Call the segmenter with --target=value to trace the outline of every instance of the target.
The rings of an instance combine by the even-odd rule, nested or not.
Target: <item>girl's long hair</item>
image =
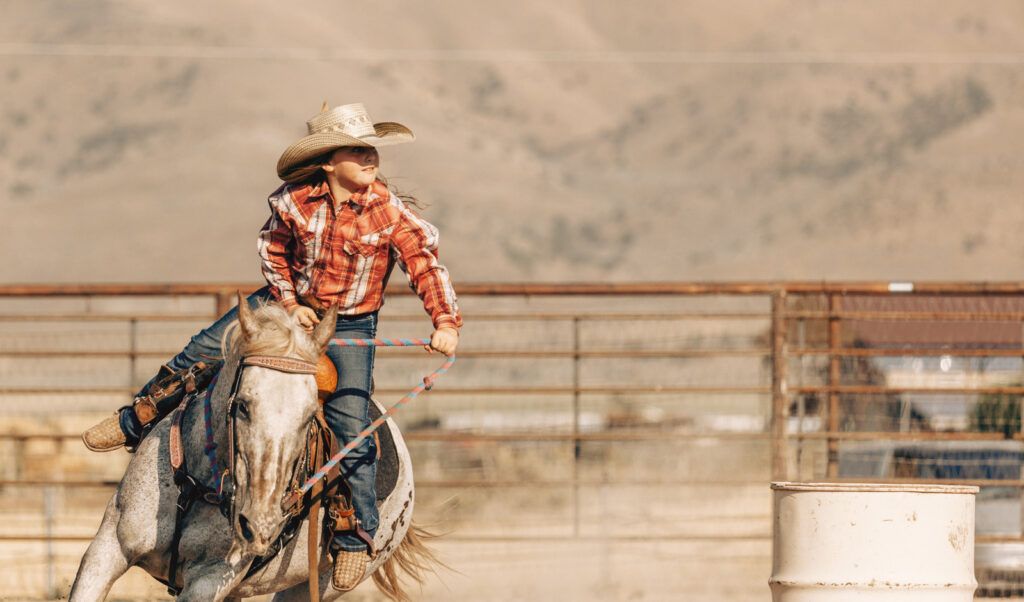
[[[323,181],[325,175],[322,166],[329,162],[335,148],[320,155],[314,157],[294,167],[284,174],[282,178],[286,183],[297,185],[315,185]],[[383,184],[396,196],[405,203],[421,210],[425,209],[429,205],[416,197],[402,192],[378,172],[376,179]]]

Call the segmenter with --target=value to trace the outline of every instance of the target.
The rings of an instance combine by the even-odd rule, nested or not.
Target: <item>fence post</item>
[[[134,390],[136,386],[136,378],[138,367],[138,346],[137,342],[138,332],[138,317],[132,316],[129,321],[130,344],[129,353],[129,372],[128,385],[130,389]]]
[[[794,467],[798,479],[803,473],[803,450],[805,440],[803,436],[806,413],[806,404],[805,395],[797,395],[796,403],[797,417],[797,426],[796,430],[797,436]],[[807,349],[806,336],[806,321],[802,317],[797,320],[796,328],[797,336],[797,349],[801,352],[797,359],[797,386],[803,386],[805,378],[805,356],[803,352]]]
[[[216,294],[216,319],[222,316],[234,306],[237,292],[235,292],[225,289],[220,289]]]
[[[773,458],[772,479],[778,481],[788,481],[788,459],[787,421],[788,411],[787,376],[786,321],[786,289],[780,289],[772,293],[771,300],[772,400],[773,404],[772,423]]]
[[[576,437],[573,441],[573,533],[574,537],[580,536],[579,469],[581,439],[578,438],[580,431],[580,364],[581,359],[580,350],[580,316],[573,316],[573,432]]]
[[[46,595],[56,600],[57,594],[56,575],[54,545],[55,534],[54,529],[56,511],[54,489],[53,485],[46,485],[44,489],[45,543],[45,573],[46,571],[45,585]]]
[[[840,297],[834,293],[828,296],[829,315],[828,320],[829,328],[828,332],[829,360],[828,386],[831,388],[828,394],[828,420],[827,459],[827,477],[832,478],[838,478],[838,464],[839,440],[834,435],[838,433],[840,425],[840,395],[834,388],[840,386],[841,374],[841,358],[837,353],[841,346],[841,325],[838,313],[841,305]]]

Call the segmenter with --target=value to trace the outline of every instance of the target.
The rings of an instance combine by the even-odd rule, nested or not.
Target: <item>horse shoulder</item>
[[[137,564],[153,574],[162,574],[166,572],[166,549],[173,535],[177,495],[166,453],[169,427],[165,421],[157,425],[142,442],[130,460],[115,496],[116,505],[120,514],[117,529],[118,537],[129,556],[134,558]]]

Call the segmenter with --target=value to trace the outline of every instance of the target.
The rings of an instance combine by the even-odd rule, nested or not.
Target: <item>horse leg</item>
[[[193,565],[186,568],[182,576],[185,586],[177,598],[178,602],[220,602],[237,601],[241,598],[228,597],[229,593],[237,586],[244,576],[245,569],[237,571],[224,562],[213,562],[197,566]]]
[[[98,531],[83,557],[70,593],[69,602],[88,602],[104,600],[113,583],[129,569],[129,561],[125,557],[117,535],[117,526],[120,516],[113,497],[109,503]]]

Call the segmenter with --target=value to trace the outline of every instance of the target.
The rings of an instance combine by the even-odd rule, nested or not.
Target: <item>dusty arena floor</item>
[[[422,591],[412,588],[413,599],[428,601],[508,601],[539,600],[658,601],[662,600],[763,601],[769,596],[767,582],[770,572],[771,541],[703,542],[663,542],[659,543],[574,541],[562,542],[487,542],[449,541],[434,546],[451,570],[443,569],[429,579]],[[171,600],[161,585],[136,568],[116,583],[108,599],[112,601]],[[22,589],[43,576],[42,566],[28,567],[16,560],[29,552],[26,545],[4,544],[0,582],[10,585],[20,582]],[[84,550],[84,544],[60,544],[57,577],[60,600],[65,598],[78,560],[74,549]],[[366,602],[386,599],[367,581],[346,598]],[[37,598],[0,596],[0,601],[40,600]],[[263,602],[270,597],[254,598]]]

